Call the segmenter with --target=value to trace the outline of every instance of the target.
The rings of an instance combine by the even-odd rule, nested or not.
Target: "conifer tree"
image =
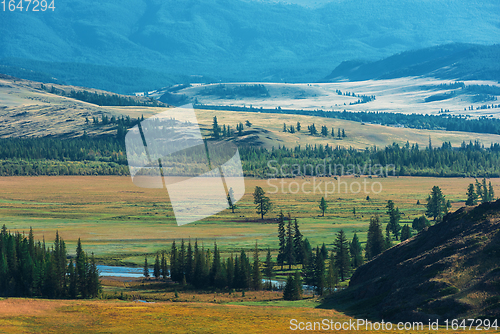
[[[294,250],[296,263],[304,264],[304,253],[303,236],[301,232],[300,231],[297,219],[295,217],[294,222]]]
[[[298,121],[296,125],[296,129],[299,133],[301,130],[301,125],[299,121]]]
[[[167,262],[165,256],[165,251],[162,251],[161,262],[161,277],[162,275],[163,279],[166,279],[168,275],[168,271]]]
[[[477,204],[477,195],[475,191],[474,184],[470,183],[472,184],[469,184],[466,195],[467,195],[467,199],[465,204],[468,206],[472,206]]]
[[[365,253],[366,258],[369,260],[381,253],[384,249],[384,239],[380,222],[378,216],[373,216],[375,217],[371,217],[368,231],[366,248]]]
[[[427,200],[427,208],[426,215],[429,217],[433,217],[434,220],[438,219],[440,221],[443,215],[446,210],[446,206],[445,197],[442,193],[440,188],[438,186],[434,186]]]
[[[319,295],[322,295],[324,290],[325,284],[325,261],[319,248],[317,246],[314,261],[315,259],[314,268],[314,285],[316,289],[316,293]]]
[[[255,290],[261,290],[262,288],[262,277],[260,269],[259,252],[257,242],[256,240],[253,257],[253,263],[252,270],[253,268],[252,279],[252,288]]]
[[[349,247],[351,259],[351,264],[353,268],[356,268],[363,264],[362,249],[362,248],[356,233],[355,233]]]
[[[344,231],[341,229],[337,234],[334,244],[335,260],[335,264],[342,282],[344,281],[348,274],[350,270],[349,244]]]
[[[332,251],[330,255],[328,268],[326,276],[326,287],[331,294],[339,283],[337,267],[335,265],[335,255],[333,251]]]
[[[401,241],[403,241],[409,239],[411,237],[411,233],[410,228],[408,224],[405,224],[402,229],[401,232]]]
[[[400,217],[400,213],[398,208],[394,208],[394,202],[391,200],[389,200],[387,206],[386,205],[387,211],[388,216],[389,214],[389,219],[388,230],[393,233],[397,241],[401,230],[401,227],[399,223]]]
[[[153,274],[155,278],[155,279],[159,279],[161,274],[161,268],[159,255],[157,252],[156,256],[154,266]]]
[[[149,272],[149,268],[147,259],[147,255],[146,254],[143,268],[143,274],[145,278],[149,278],[150,276]]]
[[[274,269],[274,264],[273,262],[270,248],[268,248],[266,257],[264,273],[265,277],[269,280],[270,280],[275,276]]]
[[[285,251],[287,263],[289,267],[289,270],[291,270],[291,266],[295,264],[295,252],[294,239],[294,235],[292,225],[292,220],[290,214],[288,216],[288,220],[286,232],[286,246]]]
[[[284,260],[285,262],[286,246],[285,229],[284,216],[282,211],[281,210],[279,217],[278,226],[278,230],[279,248],[277,260],[279,265],[281,266],[281,270],[283,270]]]
[[[270,197],[265,196],[265,192],[264,191],[261,187],[257,186],[256,186],[253,194],[254,200],[254,204],[256,204],[257,214],[260,214],[262,220],[264,219],[264,215],[268,213],[267,212],[271,210],[272,206],[272,204],[269,198]]]
[[[319,207],[322,212],[322,216],[324,217],[325,212],[328,207],[328,205],[325,200],[324,197],[322,197],[320,202]]]

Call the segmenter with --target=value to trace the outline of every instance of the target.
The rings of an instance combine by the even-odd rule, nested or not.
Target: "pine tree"
[[[212,132],[212,137],[215,139],[219,139],[220,137],[220,132],[221,130],[219,125],[218,124],[217,117],[215,116],[213,117]]]
[[[161,268],[159,255],[157,252],[154,265],[154,269],[153,274],[155,278],[155,279],[159,279],[161,274]]]
[[[328,205],[325,200],[324,197],[322,197],[320,202],[319,207],[322,212],[322,216],[324,217],[325,212],[328,207]]]
[[[287,132],[287,128],[286,123],[283,123],[283,132],[287,133],[285,132]]]
[[[149,268],[147,259],[147,255],[146,254],[143,268],[143,274],[145,278],[149,278],[150,276],[149,272]]]
[[[408,224],[405,224],[402,229],[401,232],[401,241],[403,241],[409,239],[411,237],[411,233],[410,228]]]
[[[467,190],[467,199],[465,204],[468,206],[472,206],[477,204],[477,195],[475,191],[474,184],[470,183]]]
[[[253,263],[252,270],[253,268],[252,279],[252,288],[255,290],[261,290],[262,288],[262,277],[260,269],[259,252],[257,242],[256,240],[253,257]]]
[[[368,231],[366,248],[365,253],[366,258],[369,260],[381,253],[384,249],[384,240],[381,225],[378,216],[371,217]]]
[[[335,289],[339,282],[338,272],[336,267],[335,264],[335,256],[333,250],[330,255],[328,270],[326,276],[326,287],[331,294]]]
[[[271,252],[270,248],[268,248],[267,253],[265,264],[264,274],[267,279],[269,280],[275,276],[274,269],[274,264],[272,259]]]
[[[392,247],[393,246],[389,231],[386,231],[386,236],[384,240],[384,251]]]
[[[442,193],[440,188],[438,186],[434,186],[427,200],[427,208],[426,215],[429,217],[433,217],[434,220],[438,219],[440,221],[443,215],[446,210],[446,206],[445,197]]]
[[[335,240],[334,244],[335,260],[335,264],[341,279],[341,281],[344,281],[350,270],[349,244],[344,231],[341,229],[337,234],[336,240]]]
[[[235,204],[234,203],[234,192],[232,188],[232,187],[228,190],[227,199],[229,209],[231,209],[232,213],[236,212],[234,210],[237,208]]]
[[[296,127],[296,129],[299,133],[301,130],[301,126],[300,122],[297,122]]]
[[[286,246],[286,241],[285,234],[286,236],[284,218],[283,212],[280,212],[278,224],[278,230],[279,248],[277,260],[279,265],[281,266],[281,270],[283,270],[284,260],[285,262]]]
[[[392,200],[389,200],[387,206],[386,205],[387,211],[388,216],[389,214],[389,219],[388,230],[392,232],[396,238],[397,241],[400,233],[401,227],[399,223],[400,217],[400,213],[398,208],[394,208],[394,204]]]
[[[362,249],[362,248],[356,233],[355,233],[349,247],[351,259],[351,264],[353,268],[356,268],[363,264]]]
[[[319,251],[319,247],[317,247],[314,259],[314,285],[316,288],[316,292],[318,295],[322,295],[325,287],[325,261],[320,250]]]
[[[300,231],[297,219],[295,217],[294,222],[294,250],[296,263],[303,264],[304,262],[304,253],[303,236]]]
[[[270,199],[266,196],[264,191],[261,187],[257,186],[256,186],[253,194],[254,200],[254,204],[256,204],[257,214],[261,214],[261,219],[263,220],[266,213],[271,210],[272,206]]]
[[[292,220],[290,214],[288,216],[288,220],[286,232],[286,246],[285,251],[287,263],[289,267],[289,270],[291,270],[291,266],[295,264],[295,252],[294,239],[294,235],[292,225]]]
[[[168,276],[168,272],[167,263],[165,256],[165,252],[163,251],[162,250],[161,265],[161,274],[164,280]]]
[[[88,293],[87,292],[87,287],[86,282],[88,269],[87,271],[87,259],[85,254],[82,248],[81,242],[79,237],[77,244],[75,263],[75,270],[77,278],[77,295],[79,295],[83,298],[87,298]]]
[[[494,190],[490,180],[489,184],[488,193],[489,201],[493,201],[495,196],[494,194]]]

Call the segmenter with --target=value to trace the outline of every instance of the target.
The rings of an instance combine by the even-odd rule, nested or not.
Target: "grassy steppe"
[[[372,179],[345,177],[338,180],[357,190],[356,182],[365,181],[370,192],[372,183],[379,182],[382,187],[381,194],[369,193],[369,201],[363,192],[357,194],[345,193],[345,186],[341,185],[341,191],[326,197],[329,205],[325,217],[321,217],[318,203],[324,193],[313,193],[313,178],[283,179],[285,193],[270,193],[281,187],[280,180],[271,181],[255,179],[246,179],[246,192],[234,214],[227,210],[198,222],[180,227],[176,225],[166,190],[137,188],[128,177],[112,176],[63,176],[58,177],[0,177],[0,223],[5,225],[11,230],[28,231],[31,225],[37,238],[52,242],[57,229],[67,243],[69,251],[73,252],[78,238],[82,239],[85,249],[95,253],[101,261],[112,264],[129,263],[143,264],[145,252],[153,255],[156,251],[167,248],[174,239],[195,239],[212,249],[215,240],[224,253],[237,252],[242,248],[250,250],[257,240],[261,249],[277,247],[277,225],[271,221],[261,222],[255,212],[252,193],[257,184],[265,189],[274,204],[274,209],[266,217],[274,219],[281,210],[298,218],[302,233],[315,246],[324,242],[329,247],[333,242],[335,233],[340,229],[344,229],[350,239],[356,231],[364,243],[369,220],[372,215],[379,214],[383,221],[387,220],[385,205],[390,198],[403,213],[402,222],[409,222],[425,212],[424,202],[433,185],[439,185],[452,204],[454,210],[464,205],[466,186],[475,179],[457,178],[441,178],[393,177]],[[289,193],[289,187],[293,191],[302,186],[307,193]],[[498,190],[500,179],[491,179],[493,186]],[[321,181],[337,181],[325,178],[316,180],[317,184]],[[378,191],[379,186],[374,184],[374,190]],[[416,204],[419,199],[421,205]]]

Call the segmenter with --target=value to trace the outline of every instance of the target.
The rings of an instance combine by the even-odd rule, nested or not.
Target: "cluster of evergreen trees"
[[[305,147],[297,146],[293,148],[282,146],[268,150],[262,148],[248,147],[243,147],[239,150],[242,158],[243,167],[246,175],[253,176],[268,177],[273,174],[273,170],[268,166],[269,161],[273,161],[273,165],[280,166],[286,165],[291,166],[297,165],[303,167],[309,165],[316,166],[324,164],[326,158],[327,175],[329,175],[329,166],[332,166],[331,175],[342,175],[348,171],[348,166],[364,166],[370,162],[365,171],[361,170],[350,171],[351,174],[380,175],[379,170],[374,169],[376,165],[391,167],[386,171],[391,175],[446,177],[500,177],[500,146],[496,143],[485,149],[478,141],[467,143],[463,142],[461,146],[453,148],[450,143],[446,142],[440,147],[433,147],[431,141],[425,149],[421,149],[418,144],[407,143],[401,146],[395,143],[382,149],[376,147],[368,148],[362,151],[351,148],[344,148],[339,146],[321,145],[306,145]],[[317,172],[315,168],[302,168],[292,176],[313,175]],[[335,168],[335,166],[343,166],[343,169]],[[319,172],[324,173],[322,167]]]
[[[304,110],[273,108],[261,108],[230,106],[204,105],[196,105],[197,109],[220,110],[240,111],[249,112],[291,114],[303,115],[342,119],[363,123],[369,123],[393,126],[402,126],[410,128],[453,131],[500,134],[500,119],[482,116],[478,118],[473,119],[466,115],[458,115],[442,114],[436,115],[408,114],[384,112],[371,112],[365,111],[355,112],[345,111],[309,110]],[[488,108],[488,104],[477,108],[481,109]]]
[[[41,89],[56,95],[66,96],[74,99],[94,104],[101,106],[146,106],[153,107],[166,106],[161,102],[152,98],[146,98],[140,99],[114,94],[99,94],[96,92],[92,93],[88,91],[84,90],[79,91],[71,90],[69,94],[63,90],[57,89],[54,86],[48,87],[42,84],[41,85]]]
[[[480,199],[481,203],[489,202],[494,200],[495,198],[494,190],[490,181],[488,185],[486,184],[486,180],[484,177],[481,183],[476,179],[475,186],[471,183],[468,187],[466,195],[467,195],[466,205],[469,206],[475,205],[478,203],[478,199]]]
[[[253,260],[251,261],[244,250],[241,250],[240,255],[231,256],[226,259],[222,259],[216,243],[215,242],[213,251],[198,246],[198,242],[196,240],[193,247],[190,240],[187,245],[186,245],[183,239],[179,248],[174,241],[170,251],[170,276],[173,281],[179,282],[185,284],[190,284],[197,288],[241,289],[246,290],[250,289],[259,290],[263,288],[262,280],[261,265],[259,258],[259,251],[257,242],[253,252]],[[161,258],[157,255],[154,267],[154,276],[157,278],[168,276],[168,272],[165,255],[163,252]],[[270,250],[268,250],[268,262],[265,263],[265,272],[269,274],[273,269],[273,264],[270,258]],[[149,275],[146,259],[145,264],[145,276]]]
[[[0,234],[0,296],[63,298],[95,298],[100,291],[99,273],[97,269],[93,254],[89,257],[83,250],[79,239],[75,259],[67,262],[68,257],[64,240],[56,232],[56,237],[52,247],[46,247],[45,242],[35,241],[31,228],[28,238],[17,232],[13,234],[8,232],[4,224]]]

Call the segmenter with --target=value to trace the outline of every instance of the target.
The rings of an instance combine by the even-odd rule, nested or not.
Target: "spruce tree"
[[[266,257],[264,273],[265,277],[269,280],[270,280],[275,276],[274,269],[274,264],[273,262],[270,248],[268,248]]]
[[[284,260],[285,262],[286,247],[285,228],[284,217],[283,212],[280,212],[278,224],[278,230],[279,248],[277,260],[279,265],[281,266],[281,270],[283,270]]]
[[[265,196],[265,192],[264,191],[261,187],[257,186],[256,186],[253,194],[254,200],[254,204],[256,204],[257,214],[260,214],[262,220],[264,219],[264,215],[268,213],[267,212],[271,210],[272,206],[272,204],[269,198],[270,197]]]
[[[324,216],[325,212],[328,207],[328,205],[325,200],[324,197],[322,197],[320,202],[319,207],[322,212],[322,216]]]
[[[440,188],[438,186],[434,186],[427,200],[427,208],[426,215],[436,220],[440,221],[443,215],[446,210],[446,206],[445,197],[442,193]]]
[[[168,276],[168,272],[167,263],[165,256],[165,251],[162,251],[161,262],[161,274],[164,280]]]
[[[289,270],[291,270],[291,266],[295,264],[295,252],[294,239],[294,235],[292,225],[292,220],[290,214],[288,216],[288,220],[286,232],[286,246],[285,251],[287,263],[289,267]]]
[[[149,272],[149,268],[147,259],[147,255],[146,254],[143,268],[143,274],[145,278],[149,278],[150,276]]]
[[[332,251],[330,255],[328,268],[326,276],[326,287],[331,294],[335,289],[339,282],[337,269],[335,265],[335,255],[333,251]]]
[[[296,263],[304,264],[304,253],[303,236],[300,231],[297,219],[295,217],[294,222],[294,250]]]
[[[489,201],[493,201],[495,196],[494,194],[494,190],[490,180],[488,190],[488,195]]]
[[[314,268],[314,284],[316,292],[318,295],[322,295],[325,287],[325,259],[324,259],[320,250],[317,246],[314,261],[315,259]]]
[[[252,288],[255,290],[261,290],[262,288],[262,277],[260,269],[259,252],[257,242],[256,240],[253,257],[253,262],[252,271],[253,269],[252,276]]]
[[[409,239],[411,237],[411,233],[410,228],[408,224],[405,224],[402,229],[401,232],[401,241],[403,241]]]
[[[472,184],[469,184],[466,195],[467,195],[467,199],[465,204],[468,206],[472,206],[477,204],[477,193],[476,195],[474,184],[470,183]]]
[[[335,240],[334,244],[335,260],[335,264],[342,282],[344,281],[348,274],[350,270],[349,244],[344,231],[341,229],[337,234],[336,240]]]
[[[376,217],[371,217],[367,237],[367,241],[365,253],[366,258],[369,260],[381,253],[384,249],[384,239],[380,222],[378,216],[374,216]]]
[[[156,256],[154,266],[153,274],[155,278],[155,279],[159,279],[161,274],[161,268],[159,255],[157,252]]]
[[[349,247],[351,259],[351,264],[353,268],[356,268],[363,264],[362,249],[362,248],[356,233],[355,233]]]
[[[389,215],[389,219],[388,230],[389,230],[393,233],[397,240],[400,233],[401,227],[399,223],[400,217],[400,213],[398,208],[394,208],[394,202],[391,200],[389,200],[386,207],[387,209],[387,214]]]

